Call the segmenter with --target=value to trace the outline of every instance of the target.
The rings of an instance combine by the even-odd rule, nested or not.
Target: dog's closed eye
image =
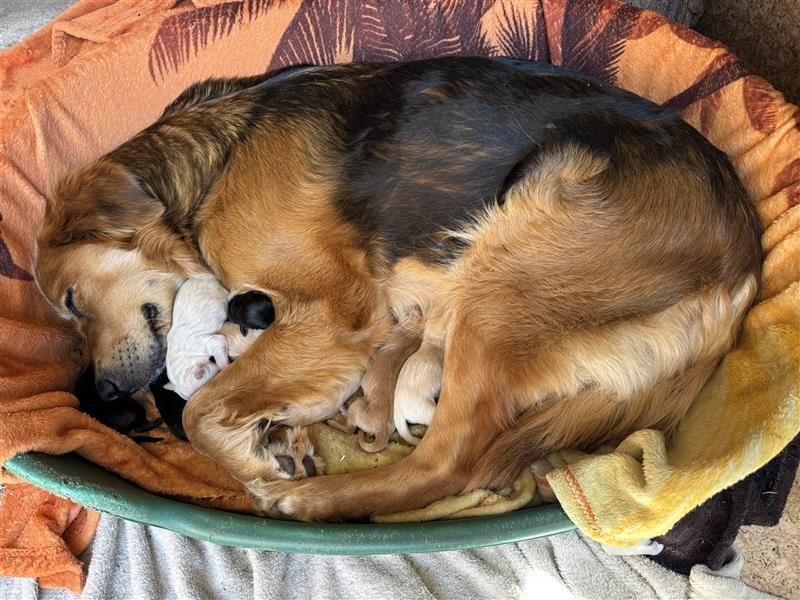
[[[74,288],[70,286],[67,290],[64,299],[64,305],[70,313],[79,318],[83,316],[76,306],[74,298]]]
[[[145,319],[149,322],[155,321],[159,315],[159,309],[155,304],[147,303],[142,305],[141,309]]]

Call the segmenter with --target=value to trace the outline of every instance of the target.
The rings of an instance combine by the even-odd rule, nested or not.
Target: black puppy
[[[143,406],[130,397],[120,396],[113,400],[107,401],[102,399],[97,392],[93,368],[90,364],[76,383],[74,393],[79,401],[79,410],[93,417],[103,424],[124,434],[146,432],[161,424],[161,420],[149,421]],[[160,438],[145,436],[133,436],[134,440],[140,442],[160,441]]]
[[[229,302],[227,316],[228,320],[239,325],[242,335],[247,335],[248,329],[266,329],[275,319],[275,311],[274,306],[269,296],[259,291],[250,291],[233,296]]]
[[[150,390],[153,395],[155,404],[164,422],[175,436],[188,441],[188,439],[182,425],[182,414],[187,402],[178,394],[163,387],[168,380],[165,370],[157,381],[151,386]]]

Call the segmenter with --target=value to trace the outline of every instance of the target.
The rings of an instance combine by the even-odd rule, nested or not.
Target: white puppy
[[[188,400],[193,393],[208,381],[229,363],[227,339],[220,333],[220,329],[227,317],[228,293],[215,277],[209,276],[190,277],[179,289],[173,307],[172,324],[167,336],[167,348],[166,363],[167,375],[170,381],[164,388],[173,390],[183,398]],[[215,363],[210,362],[210,357],[214,358]]]
[[[394,404],[394,424],[400,436],[407,442],[415,446],[421,440],[410,433],[408,423],[430,425],[436,406],[436,399],[440,391],[442,378],[443,351],[438,343],[424,339],[418,350],[404,364],[399,374],[395,391]]]

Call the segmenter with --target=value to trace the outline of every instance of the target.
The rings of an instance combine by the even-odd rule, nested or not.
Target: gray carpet
[[[4,49],[23,39],[57,16],[73,4],[73,0],[0,0],[0,49]]]
[[[738,555],[718,573],[696,565],[688,578],[674,573],[642,557],[611,556],[576,532],[497,547],[443,553],[351,557],[296,555],[224,547],[104,515],[89,551],[82,558],[88,563],[86,585],[80,600],[214,600],[237,600],[251,598],[282,600],[391,600],[396,598],[425,600],[518,599],[614,599],[771,600],[775,598],[746,587],[737,577],[743,563]],[[38,590],[33,580],[0,577],[0,598],[4,600],[79,600],[64,590]]]

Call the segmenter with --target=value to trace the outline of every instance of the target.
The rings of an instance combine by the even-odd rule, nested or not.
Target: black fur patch
[[[233,296],[229,302],[227,316],[228,320],[240,326],[242,334],[246,335],[248,329],[266,329],[275,319],[275,308],[269,296],[259,291],[249,291]]]
[[[150,390],[153,395],[155,404],[164,422],[175,436],[181,439],[189,441],[182,423],[182,414],[187,402],[178,394],[170,390],[164,389],[164,384],[168,382],[166,375],[166,370],[159,379],[151,386]]]
[[[537,154],[552,144],[570,140],[607,153],[613,142],[606,131],[592,128],[607,113],[658,120],[664,118],[664,109],[584,76],[577,77],[537,63],[496,59],[468,58],[419,61],[375,69],[363,84],[319,100],[342,119],[341,144],[346,150],[343,161],[344,176],[335,201],[341,216],[359,230],[364,244],[392,260],[411,255],[430,260],[448,259],[460,251],[459,242],[443,234],[446,230],[459,229],[487,207],[498,201],[536,158]],[[579,115],[587,115],[588,127],[575,121]],[[669,113],[667,121],[677,118]]]

